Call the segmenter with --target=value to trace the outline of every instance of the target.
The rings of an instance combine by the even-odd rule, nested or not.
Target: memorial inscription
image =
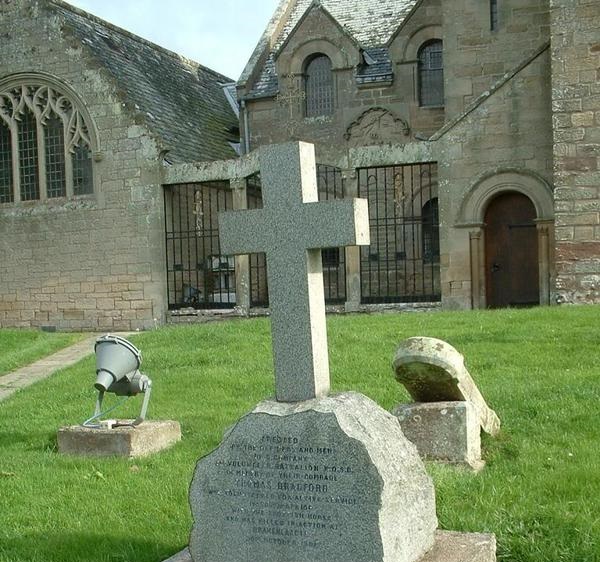
[[[361,394],[346,393],[291,405],[267,400],[244,417],[227,433],[219,447],[199,461],[190,490],[190,501],[195,523],[190,542],[191,555],[196,562],[270,561],[287,562],[371,562],[387,560],[412,562],[432,545],[436,523],[433,487],[414,448],[403,436],[396,419]]]
[[[211,535],[211,541],[225,541],[219,545],[212,544],[208,552],[218,552],[231,546],[231,536],[235,534],[238,540],[252,546],[254,552],[261,547],[281,547],[286,553],[281,560],[291,560],[301,549],[306,560],[315,559],[331,546],[331,541],[342,534],[347,521],[365,517],[376,522],[382,483],[374,469],[369,471],[368,454],[358,441],[341,440],[341,431],[334,415],[324,415],[316,412],[304,412],[301,425],[292,417],[278,420],[277,431],[273,431],[273,418],[266,414],[255,414],[241,421],[229,434],[220,448],[205,459],[205,468],[210,476],[199,483],[204,505],[212,514],[212,521],[219,514],[221,537]],[[354,548],[363,549],[374,539],[366,524],[364,531],[356,530]],[[254,427],[248,432],[247,422]]]

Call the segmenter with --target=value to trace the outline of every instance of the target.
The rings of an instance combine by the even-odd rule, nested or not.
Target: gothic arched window
[[[439,221],[438,198],[433,198],[426,202],[422,209],[422,243],[423,261],[430,263],[434,263],[439,261],[440,253],[439,230]]]
[[[323,54],[318,54],[313,56],[307,61],[304,72],[305,76],[305,94],[306,98],[305,115],[307,117],[329,115],[333,113],[334,105],[332,66],[329,57]]]
[[[434,40],[424,44],[420,49],[418,54],[419,94],[419,102],[421,106],[444,106],[444,100],[443,52],[443,44],[441,40]]]
[[[53,199],[93,193],[92,148],[89,128],[83,116],[70,99],[54,87],[33,82],[29,82],[0,89],[0,203]]]

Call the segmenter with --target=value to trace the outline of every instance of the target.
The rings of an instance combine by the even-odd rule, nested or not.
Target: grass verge
[[[497,411],[504,425],[500,437],[483,441],[487,467],[478,475],[434,464],[427,465],[436,485],[438,515],[442,529],[497,533],[499,562],[600,562],[600,476],[598,449],[600,426],[597,421],[600,386],[598,307],[517,310],[344,316],[328,318],[331,373],[334,391],[353,390],[364,393],[388,410],[408,396],[392,377],[390,363],[398,340],[421,334],[445,339],[465,355],[467,366],[489,404]],[[187,493],[196,460],[217,446],[225,429],[273,391],[269,325],[267,318],[196,326],[171,327],[138,335],[133,340],[144,352],[143,368],[154,380],[150,417],[179,420],[183,429],[183,441],[172,449],[143,460],[69,458],[57,455],[55,437],[58,426],[80,422],[93,411],[93,357],[0,403],[0,562],[159,562],[186,545],[191,522]],[[140,402],[129,403],[121,415],[134,415]]]
[[[75,333],[49,333],[38,330],[1,329],[0,334],[0,376],[36,361],[74,343],[83,339],[84,335]]]

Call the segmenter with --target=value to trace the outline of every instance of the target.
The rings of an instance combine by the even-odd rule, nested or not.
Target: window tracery
[[[53,86],[36,83],[27,83],[10,86],[0,91],[0,203],[51,199],[93,193],[92,146],[89,129],[84,117],[69,98]]]

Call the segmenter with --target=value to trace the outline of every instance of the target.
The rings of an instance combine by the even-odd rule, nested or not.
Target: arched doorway
[[[535,206],[527,196],[518,192],[509,191],[500,194],[491,200],[485,212],[485,260],[486,282],[486,302],[488,307],[493,308],[536,305],[540,303],[539,277],[538,238],[535,220],[536,216]]]

